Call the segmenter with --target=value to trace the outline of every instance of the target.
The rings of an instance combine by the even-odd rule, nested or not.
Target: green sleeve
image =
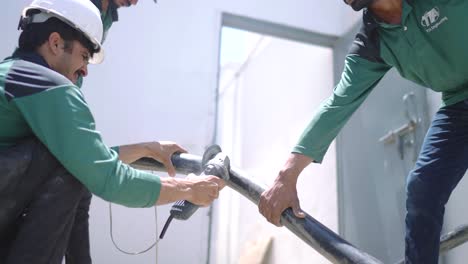
[[[109,9],[107,13],[101,14],[101,17],[103,25],[103,29],[104,29],[102,42],[103,44],[106,39],[109,31],[114,22],[112,17],[111,12]]]
[[[35,135],[41,140],[66,169],[87,187],[91,192],[108,201],[131,207],[152,207],[159,197],[161,183],[158,176],[132,168],[120,161],[116,152],[104,145],[100,133],[95,130],[94,119],[79,89],[74,86],[61,86],[28,96],[15,99],[14,102]]]
[[[330,144],[354,112],[362,103],[385,74],[390,68],[390,66],[383,64],[369,61],[356,55],[349,55],[346,57],[344,70],[340,81],[335,88],[333,94],[326,100],[322,104],[300,138],[299,142],[294,148],[292,152],[302,154],[312,158],[314,162],[321,163],[326,152]]]

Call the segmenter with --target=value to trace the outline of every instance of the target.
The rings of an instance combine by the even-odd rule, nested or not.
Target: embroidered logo
[[[435,7],[428,11],[422,16],[421,23],[421,25],[426,28],[426,32],[430,32],[436,29],[443,23],[449,20],[448,19],[447,17],[439,18],[441,17],[439,7]]]

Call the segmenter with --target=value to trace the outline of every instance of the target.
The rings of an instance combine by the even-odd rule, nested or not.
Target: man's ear
[[[49,35],[48,44],[48,46],[50,50],[54,55],[58,55],[61,51],[62,53],[63,45],[63,41],[59,33],[55,32],[54,32]]]

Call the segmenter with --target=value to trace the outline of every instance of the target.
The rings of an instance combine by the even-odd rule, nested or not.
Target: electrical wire
[[[155,218],[155,225],[156,241],[151,245],[147,248],[141,251],[134,252],[130,252],[121,248],[116,242],[113,235],[113,222],[112,209],[112,205],[113,204],[109,203],[109,210],[110,230],[110,234],[111,240],[116,249],[125,254],[130,255],[139,255],[147,252],[153,248],[154,247],[155,247],[156,259],[156,264],[158,263],[158,248],[157,244],[158,244],[160,240],[158,237],[158,225],[157,221],[158,219],[157,210],[156,206],[154,206]]]

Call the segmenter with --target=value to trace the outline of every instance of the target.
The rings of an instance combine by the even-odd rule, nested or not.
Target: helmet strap
[[[52,16],[46,13],[42,12],[38,13],[29,15],[25,17],[21,16],[20,19],[18,26],[18,30],[24,30],[29,24],[36,23],[43,23],[47,21],[48,19],[52,17]]]

